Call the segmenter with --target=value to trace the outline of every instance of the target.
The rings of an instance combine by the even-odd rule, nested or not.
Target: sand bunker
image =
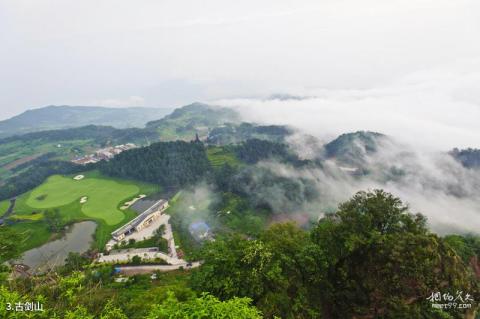
[[[82,175],[78,175],[73,178],[75,180],[81,180],[86,176]]]
[[[124,203],[124,205],[119,208],[122,210],[124,210],[128,208],[132,205],[137,201],[146,197],[146,195],[145,194],[141,194],[130,201]]]
[[[87,202],[88,198],[88,197],[85,196],[80,199],[80,203],[83,204]]]

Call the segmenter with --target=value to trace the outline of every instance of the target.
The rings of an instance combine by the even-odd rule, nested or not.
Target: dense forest
[[[101,145],[109,142],[124,143],[147,138],[154,139],[158,138],[158,134],[155,132],[150,130],[137,128],[119,129],[107,126],[88,125],[83,127],[42,131],[38,132],[27,133],[22,135],[16,135],[0,139],[0,144],[2,144],[19,141],[29,141],[38,140],[44,142],[53,142],[71,140],[92,140]]]
[[[291,134],[292,134],[292,130],[288,127],[277,125],[261,126],[250,123],[243,123],[238,125],[227,123],[225,125],[213,128],[209,133],[207,140],[208,144],[221,145],[234,144],[251,139],[255,138],[268,140],[276,142],[284,142],[285,138]]]
[[[242,161],[248,164],[254,164],[262,160],[270,159],[291,164],[295,166],[300,166],[309,162],[300,159],[290,150],[286,144],[257,139],[250,139],[232,147],[237,157]]]
[[[125,178],[130,178],[153,183],[168,187],[177,187],[198,182],[209,171],[210,167],[203,143],[191,142],[175,141],[177,142],[163,142],[155,143],[147,147],[126,151],[116,156],[111,160],[107,162],[101,162],[98,166],[101,172],[107,175]]]
[[[324,146],[326,158],[334,158],[341,163],[348,165],[361,166],[365,163],[365,156],[374,153],[378,150],[380,143],[389,137],[379,133],[366,131],[358,131],[358,132],[342,134],[334,140],[328,143]]]

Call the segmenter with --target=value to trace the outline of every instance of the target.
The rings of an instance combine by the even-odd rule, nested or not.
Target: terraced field
[[[222,147],[218,147],[214,146],[215,147],[209,147],[207,150],[207,155],[208,159],[213,167],[220,167],[227,163],[232,166],[235,166],[239,164],[239,161],[232,152]]]

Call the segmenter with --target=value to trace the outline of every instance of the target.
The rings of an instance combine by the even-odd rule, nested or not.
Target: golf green
[[[119,183],[112,180],[94,177],[90,178],[87,176],[80,180],[75,180],[70,177],[55,175],[47,179],[47,181],[32,191],[26,202],[27,205],[33,208],[44,209],[57,207],[69,204],[75,201],[80,201],[80,198],[87,197],[87,201],[83,204],[81,209],[84,214],[91,217],[102,219],[109,225],[114,225],[122,221],[125,216],[124,213],[117,208],[122,201],[134,196],[139,192],[139,187],[133,184]]]

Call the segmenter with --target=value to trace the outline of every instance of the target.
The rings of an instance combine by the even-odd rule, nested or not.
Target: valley
[[[307,318],[328,314],[331,307],[339,309],[342,317],[371,312],[367,296],[382,295],[373,303],[382,310],[394,301],[400,306],[390,310],[397,314],[422,312],[433,318],[439,313],[423,302],[423,295],[447,281],[452,289],[467,289],[473,294],[479,294],[478,276],[471,270],[478,266],[480,242],[474,223],[463,225],[459,214],[455,224],[436,209],[423,211],[424,215],[416,214],[396,193],[418,204],[418,196],[442,196],[463,205],[465,215],[476,208],[469,205],[479,184],[474,151],[434,154],[428,170],[415,151],[402,146],[389,136],[377,132],[361,131],[342,134],[327,142],[321,142],[293,127],[243,123],[233,110],[194,103],[136,129],[95,126],[41,131],[3,138],[0,142],[0,152],[3,156],[0,195],[0,214],[5,214],[14,198],[14,209],[3,218],[0,235],[9,248],[0,254],[2,261],[13,264],[13,271],[0,272],[6,278],[20,282],[39,281],[38,288],[18,290],[25,296],[35,296],[47,290],[47,305],[53,313],[70,314],[55,303],[55,292],[46,288],[50,284],[62,292],[68,280],[77,292],[76,304],[98,316],[109,309],[102,300],[110,298],[118,311],[129,318],[145,318],[153,309],[141,309],[135,302],[182,305],[186,302],[205,302],[206,298],[221,305],[243,301],[242,307],[266,317]],[[110,155],[89,163],[71,161],[99,150],[108,150]],[[114,153],[114,145],[127,144],[137,146]],[[449,179],[437,179],[436,170]],[[404,280],[417,283],[409,289]],[[351,294],[352,287],[366,287]],[[431,268],[445,270],[441,273],[432,272]],[[451,172],[461,172],[461,180]],[[390,290],[392,279],[397,290]],[[64,306],[69,300],[59,297]],[[404,277],[394,276],[401,271]]]

